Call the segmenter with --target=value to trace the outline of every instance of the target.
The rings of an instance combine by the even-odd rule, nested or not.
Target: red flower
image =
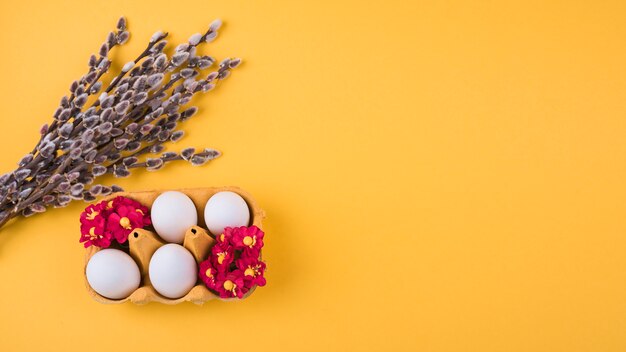
[[[224,230],[224,232],[218,236],[216,236],[216,240],[218,244],[223,244],[227,245],[230,244],[232,236],[232,228],[228,227],[227,226]]]
[[[258,258],[263,244],[264,232],[255,226],[248,227],[242,226],[243,227],[229,228],[225,228],[225,233],[230,231],[231,235],[230,242],[237,250],[243,250],[242,255],[247,257]]]
[[[209,289],[215,292],[222,298],[241,298],[255,286],[263,286],[267,283],[264,277],[266,264],[259,260],[260,251],[263,246],[264,233],[256,226],[248,227],[225,228],[224,232],[216,237],[216,242],[211,249],[208,259],[200,264],[199,277]]]
[[[249,290],[244,287],[243,272],[239,270],[237,270],[227,273],[218,273],[215,285],[215,289],[218,293],[221,298],[234,298],[232,297],[242,298],[244,294]]]
[[[150,217],[148,215],[148,209],[139,203],[123,197],[118,197],[108,203],[112,205],[111,212],[108,216],[107,229],[119,243],[124,243],[134,228],[143,228],[151,223]]]
[[[216,243],[211,249],[210,257],[211,263],[215,269],[219,272],[225,272],[229,270],[230,266],[234,259],[235,255],[234,248],[228,244],[224,243]]]
[[[104,225],[104,219],[98,223],[96,222],[90,224],[95,226],[85,225],[81,225],[81,237],[79,241],[84,244],[84,248],[94,245],[101,248],[105,248],[109,247],[111,242],[112,238],[111,234],[105,230]]]
[[[237,262],[238,269],[242,271],[244,275],[243,280],[244,278],[245,287],[249,289],[256,285],[260,286],[264,286],[266,284],[266,280],[264,277],[264,273],[266,268],[266,264],[256,258],[251,258],[241,257]]]
[[[80,216],[81,224],[88,223],[97,220],[97,218],[102,217],[102,213],[105,208],[105,204],[101,202],[102,203],[93,204],[88,206]]]
[[[100,203],[98,204],[94,204],[87,207],[80,217],[81,227],[81,236],[79,242],[84,243],[85,248],[94,245],[102,248],[106,248],[110,245],[112,237],[109,233],[105,231],[106,223],[106,214],[104,211],[104,205]]]
[[[81,235],[80,242],[84,243],[85,247],[93,245],[103,248],[109,247],[113,239],[120,243],[122,243],[126,241],[131,231],[135,228],[142,228],[151,223],[148,212],[148,208],[131,199],[119,196],[109,201],[105,201],[95,204],[89,205],[80,216],[81,228]]]
[[[118,196],[107,202],[106,203],[106,208],[109,209],[116,209],[119,207],[124,205],[136,207],[140,207],[145,208],[139,203],[129,198],[124,197],[122,196]],[[100,203],[104,203],[106,202],[102,202]]]
[[[209,288],[216,291],[216,286],[217,272],[212,266],[210,260],[206,260],[201,262],[199,268],[199,272],[198,274],[200,278],[205,284]]]
[[[106,248],[110,245],[112,238],[111,234],[105,230],[105,224],[106,224],[104,216],[98,215],[92,219],[81,223],[81,237],[79,241],[84,244],[85,248],[94,245],[102,248]]]

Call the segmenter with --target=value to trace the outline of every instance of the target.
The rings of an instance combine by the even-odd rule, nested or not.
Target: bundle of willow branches
[[[214,21],[206,32],[192,35],[187,42],[177,46],[171,56],[164,53],[167,34],[159,31],[152,36],[146,48],[136,59],[125,64],[119,73],[105,82],[112,63],[108,56],[112,49],[127,42],[129,37],[125,18],[119,18],[116,30],[109,33],[98,54],[89,58],[87,73],[70,85],[70,95],[62,98],[50,124],[41,127],[39,143],[19,161],[17,170],[0,176],[0,228],[13,218],[43,212],[50,207],[64,207],[73,200],[93,201],[98,196],[120,191],[121,187],[104,185],[94,182],[98,177],[109,174],[119,177],[128,177],[132,168],[144,168],[150,171],[159,170],[167,161],[184,160],[196,166],[218,157],[220,152],[210,149],[198,150],[188,147],[180,152],[164,152],[164,143],[179,141],[185,132],[178,130],[179,123],[192,117],[197,111],[197,107],[185,107],[196,93],[210,91],[221,81],[228,77],[231,70],[241,63],[240,59],[225,59],[213,70],[209,70],[216,62],[215,58],[196,54],[196,49],[201,43],[213,41],[221,24],[219,20]]]

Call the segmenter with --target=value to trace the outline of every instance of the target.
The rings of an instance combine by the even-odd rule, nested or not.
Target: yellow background
[[[191,145],[215,147],[225,155],[202,169],[174,163],[158,173],[139,172],[118,182],[129,190],[199,186],[237,185],[251,192],[266,210],[268,285],[243,302],[169,306],[101,305],[90,299],[83,286],[83,250],[78,241],[78,218],[83,202],[9,225],[0,232],[0,351],[44,350],[137,351],[178,350],[245,351],[626,351],[626,5],[621,1],[294,1],[108,1],[1,2],[0,9],[0,149],[1,172],[9,171],[35,143],[39,126],[48,120],[70,83],[84,72],[89,54],[96,50],[120,14],[127,15],[133,38],[117,55],[119,65],[135,56],[156,29],[169,30],[173,42],[183,41],[219,16],[226,24],[208,51],[220,58],[231,55],[244,57],[246,63],[215,91],[198,101],[202,112],[184,126],[188,134],[173,150]]]

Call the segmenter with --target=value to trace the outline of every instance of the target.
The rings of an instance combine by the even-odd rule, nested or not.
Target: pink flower
[[[227,273],[218,273],[215,285],[215,289],[218,293],[221,298],[234,298],[232,297],[242,298],[244,294],[249,290],[244,287],[243,272],[239,270],[237,270]]]
[[[225,228],[225,233],[230,232],[231,237],[230,242],[237,250],[243,250],[242,255],[247,257],[258,258],[260,253],[260,251],[264,244],[263,242],[264,234],[262,230],[255,226],[247,227],[241,226],[243,227],[229,228]]]
[[[238,269],[242,271],[244,275],[243,277],[245,285],[245,287],[249,289],[256,285],[261,286],[265,286],[266,282],[264,275],[266,264],[263,262],[255,258],[250,258],[242,257],[237,260],[237,265]]]
[[[134,228],[142,228],[152,223],[148,214],[148,209],[137,202],[127,198],[121,197],[117,197],[108,203],[107,208],[112,212],[108,215],[107,224],[107,231],[111,233],[118,243],[124,243]]]

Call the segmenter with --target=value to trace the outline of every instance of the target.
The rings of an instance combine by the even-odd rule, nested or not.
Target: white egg
[[[175,299],[183,296],[188,293],[195,284],[197,280],[197,264],[194,258],[190,252],[182,246],[177,244],[167,244],[157,249],[151,259],[149,265],[149,275],[150,281],[157,292],[166,297]]]
[[[151,216],[152,224],[159,236],[166,241],[179,244],[183,242],[186,230],[192,226],[197,225],[197,211],[193,202],[188,196],[183,193],[175,191],[168,191],[159,195],[154,202],[151,208]]]
[[[89,284],[98,294],[111,299],[120,299],[128,297],[134,291],[139,287],[141,278],[139,268],[131,256],[120,250],[114,249],[103,249],[94,254],[90,259],[86,268],[86,276]]]
[[[231,227],[248,226],[250,219],[250,211],[244,199],[236,193],[228,191],[223,191],[215,194],[209,199],[205,207],[204,212],[205,223],[212,234],[217,235],[223,233],[225,227]]]

